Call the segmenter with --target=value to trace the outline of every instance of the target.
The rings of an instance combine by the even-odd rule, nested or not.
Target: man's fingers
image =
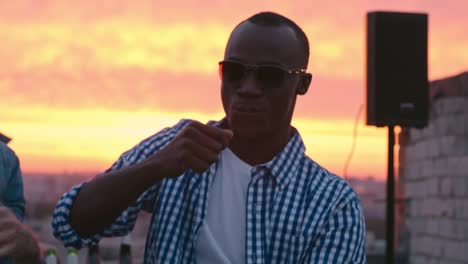
[[[13,255],[14,253],[15,247],[15,243],[7,243],[9,244],[0,245],[0,257],[4,257]]]
[[[203,124],[197,121],[194,121],[190,124],[207,135],[217,140],[223,144],[225,146],[227,146],[233,135],[232,131],[227,129],[224,129],[216,127]]]
[[[212,163],[203,160],[194,155],[192,155],[188,157],[187,158],[188,167],[198,173],[202,173],[206,171]]]
[[[18,221],[15,216],[11,213],[1,216],[0,217],[0,232],[2,232],[4,230],[11,229],[11,227],[15,225]]]
[[[211,150],[215,152],[217,152],[221,151],[224,147],[223,143],[216,139],[207,135],[207,134],[194,127],[190,127],[189,129],[188,127],[186,133],[188,133],[188,140],[194,141],[195,142],[200,145],[202,145]]]
[[[208,148],[204,145],[198,142],[190,139],[187,145],[190,151],[188,155],[192,155],[198,158],[211,164],[217,160],[220,150],[213,150]]]
[[[223,131],[230,140],[234,135],[233,131],[229,129],[222,129]]]
[[[167,177],[176,177],[186,170],[191,169],[199,173],[203,172],[218,159],[218,155],[224,148],[228,146],[233,135],[232,131],[222,129],[217,127],[205,125],[193,120],[181,133],[180,132],[169,145],[160,152],[155,154],[153,158],[147,162],[151,162],[159,163],[160,169],[166,173]]]
[[[8,256],[12,254],[15,248],[16,243],[14,237],[16,235],[17,235],[14,229],[10,229],[8,230],[4,230],[0,232],[0,256]]]
[[[0,246],[7,244],[14,240],[15,239],[13,239],[15,235],[19,235],[17,234],[16,233],[16,229],[12,228],[4,230],[0,230]]]
[[[9,215],[12,214],[11,210],[8,208],[4,206],[1,206],[0,204],[0,219]]]

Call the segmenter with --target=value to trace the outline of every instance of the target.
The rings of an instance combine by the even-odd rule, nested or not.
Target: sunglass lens
[[[272,66],[260,66],[257,70],[256,77],[259,82],[267,88],[274,88],[281,85],[283,82],[285,78],[285,71],[280,68]]]
[[[243,77],[245,72],[245,68],[242,64],[234,62],[224,62],[220,63],[220,73],[221,77],[224,82],[236,82],[242,80]]]

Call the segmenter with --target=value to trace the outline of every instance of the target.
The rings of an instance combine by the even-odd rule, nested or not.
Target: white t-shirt
[[[245,216],[248,185],[251,179],[251,172],[252,166],[239,159],[228,147],[222,151],[217,171],[212,184],[210,188],[207,207],[206,217],[200,229],[196,249],[196,257],[197,263],[210,264],[220,263],[227,264],[245,263]]]

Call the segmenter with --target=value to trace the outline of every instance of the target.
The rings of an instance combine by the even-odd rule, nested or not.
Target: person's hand
[[[176,136],[166,147],[145,161],[149,166],[156,163],[158,168],[166,178],[172,178],[180,175],[187,170],[190,169],[198,173],[202,173],[208,169],[218,158],[218,154],[227,146],[233,136],[233,131],[203,124],[194,120]]]
[[[0,206],[0,257],[12,257],[14,263],[38,263],[40,256],[40,252],[36,237],[30,229],[17,220],[16,216],[7,208],[3,206]]]

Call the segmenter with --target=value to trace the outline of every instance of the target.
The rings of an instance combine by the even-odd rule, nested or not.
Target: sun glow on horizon
[[[173,126],[183,118],[193,119],[205,123],[211,120],[219,120],[224,117],[224,113],[215,113],[211,114],[192,112],[181,113],[177,112],[143,111],[111,111],[104,109],[73,110],[65,109],[55,109],[51,112],[48,108],[37,107],[33,109],[15,109],[14,120],[9,120],[3,129],[14,135],[14,139],[10,144],[21,158],[23,170],[27,173],[95,172],[104,170],[116,160],[118,156],[144,139],[167,127]],[[307,149],[306,153],[313,159],[338,174],[342,174],[342,168],[351,143],[352,122],[345,120],[314,120],[303,118],[294,118],[293,125],[297,128],[303,139]],[[358,162],[352,163],[350,171],[357,175],[365,175],[380,174],[375,176],[380,177],[383,172],[379,167],[382,162],[375,159],[376,153],[383,151],[385,147],[382,141],[382,130],[366,127],[362,124],[359,125],[360,135],[357,151],[358,156],[374,162],[362,166]]]

